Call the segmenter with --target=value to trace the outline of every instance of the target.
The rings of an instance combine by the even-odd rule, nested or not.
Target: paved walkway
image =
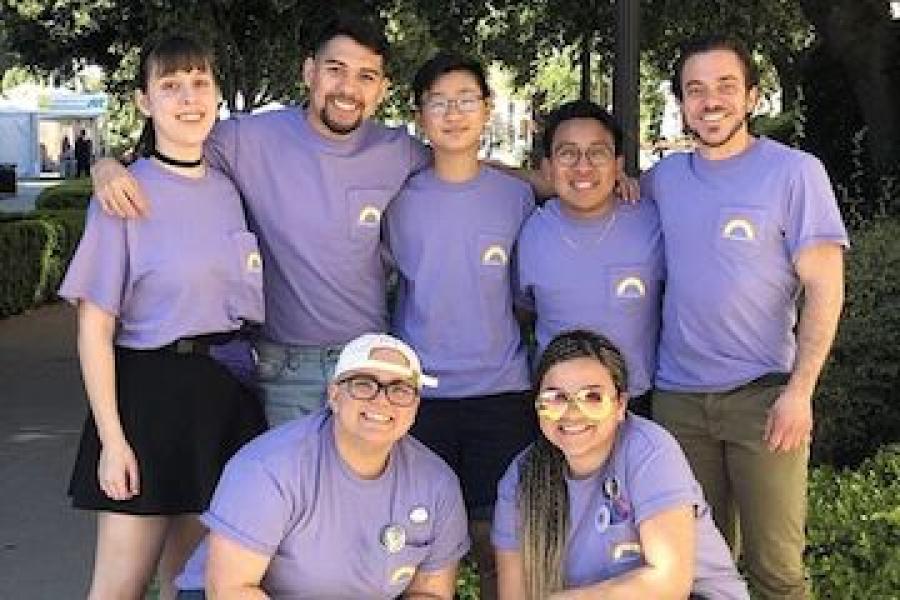
[[[58,185],[62,181],[58,179],[44,179],[40,180],[19,180],[17,183],[17,193],[14,195],[4,194],[0,194],[0,212],[26,212],[34,210],[35,201],[40,192],[47,187]]]
[[[75,319],[73,310],[67,305],[61,303],[42,307],[27,314],[0,320],[0,600],[36,600],[85,598],[92,562],[94,534],[93,516],[70,508],[66,492],[69,474],[87,404],[84,395],[75,352]]]

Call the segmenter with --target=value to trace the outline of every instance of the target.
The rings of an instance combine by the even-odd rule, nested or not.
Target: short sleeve
[[[224,173],[233,180],[235,176],[236,167],[238,162],[238,138],[239,118],[230,118],[216,123],[204,144],[204,156],[211,166]]]
[[[523,225],[517,240],[511,271],[512,275],[513,295],[515,305],[523,310],[534,311],[535,307],[533,289],[534,284],[533,265],[535,258],[532,254],[535,243],[535,229],[536,225],[532,220],[537,218],[539,209],[535,209],[528,218]]]
[[[437,522],[435,526],[435,533],[434,542],[428,555],[418,567],[423,571],[435,571],[443,569],[452,562],[458,561],[469,551],[470,543],[468,532],[468,520],[458,479],[454,476],[446,478],[445,484],[441,488],[441,494],[437,501],[436,510]]]
[[[304,510],[298,504],[296,495],[290,492],[259,459],[238,454],[226,465],[209,507],[200,519],[209,529],[227,537],[253,551],[270,556],[274,554],[285,536],[293,513]]]
[[[496,549],[513,551],[519,549],[518,529],[519,517],[516,497],[519,475],[519,469],[520,459],[516,459],[509,466],[505,474],[498,483],[497,498],[495,505],[491,536],[492,543]]]
[[[702,494],[681,448],[671,435],[654,425],[653,443],[648,445],[638,444],[639,450],[629,450],[626,471],[628,479],[626,487],[630,492],[636,525],[662,512],[680,506],[696,506],[702,503]]]
[[[836,198],[827,173],[821,162],[811,155],[803,154],[798,164],[790,173],[791,180],[785,213],[784,234],[790,256],[795,261],[799,252],[807,247],[821,243],[834,243],[845,247],[849,245],[847,233],[839,211]]]
[[[120,315],[122,303],[129,287],[129,251],[126,224],[123,219],[108,215],[101,209],[97,200],[93,197],[87,213],[84,233],[58,293],[69,301],[86,300],[98,306],[105,311],[114,315]]]

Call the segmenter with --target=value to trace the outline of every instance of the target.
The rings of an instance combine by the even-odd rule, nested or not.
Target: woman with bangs
[[[535,405],[542,437],[512,462],[499,485],[492,536],[497,555],[501,600],[572,600],[598,598],[605,600],[641,598],[665,599],[748,600],[747,590],[715,525],[681,448],[671,435],[654,423],[627,411],[628,374],[622,354],[609,340],[593,332],[579,330],[560,333],[547,346],[538,363],[535,382]]]
[[[255,237],[247,229],[239,195],[227,178],[205,166],[201,148],[216,118],[218,99],[211,52],[191,38],[169,37],[144,52],[140,63],[135,103],[147,119],[139,148],[142,157],[128,168],[153,200],[153,213],[146,219],[128,221],[105,214],[94,201],[89,209],[85,232],[59,293],[77,305],[79,358],[90,405],[69,489],[75,508],[97,511],[95,563],[89,598],[143,598],[153,573],[159,568],[160,598],[174,598],[173,579],[205,530],[195,516],[206,508],[225,462],[247,441],[265,429],[262,408],[246,383],[253,364],[249,345],[237,335],[244,323],[263,321],[262,265]]]

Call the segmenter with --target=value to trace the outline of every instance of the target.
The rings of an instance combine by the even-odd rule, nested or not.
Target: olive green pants
[[[736,557],[742,555],[742,565],[756,596],[769,600],[807,599],[810,595],[803,562],[805,539],[808,445],[787,453],[769,451],[763,438],[768,410],[783,389],[782,385],[756,381],[729,392],[717,393],[682,393],[654,390],[653,417],[679,440],[710,505],[716,523]]]

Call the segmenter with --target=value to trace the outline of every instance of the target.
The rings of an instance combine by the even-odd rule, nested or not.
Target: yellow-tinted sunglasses
[[[555,388],[548,388],[538,393],[535,400],[535,407],[539,417],[557,421],[561,419],[570,403],[576,405],[584,416],[591,420],[602,421],[610,417],[614,411],[617,394],[611,393],[605,388],[601,386],[586,386],[573,393]]]

